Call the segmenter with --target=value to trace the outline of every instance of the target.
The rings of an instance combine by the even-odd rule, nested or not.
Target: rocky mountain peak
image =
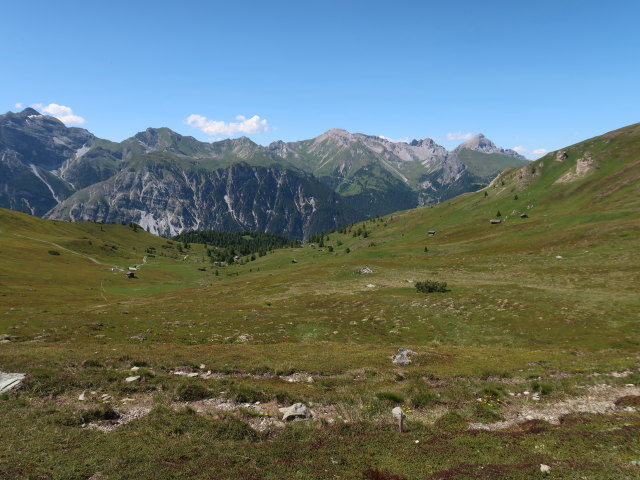
[[[343,129],[338,128],[335,128],[325,131],[323,135],[338,137],[347,137],[351,135],[349,132]]]
[[[18,114],[19,116],[23,117],[34,116],[32,115],[40,116],[44,114],[42,114],[36,110],[30,107],[27,107]]]
[[[331,140],[340,144],[345,144],[354,140],[354,135],[343,129],[335,128],[327,131],[318,137],[315,138],[316,142],[322,142],[326,140]]]
[[[438,146],[435,141],[431,138],[427,137],[421,140],[413,139],[409,144],[410,146],[415,147],[420,147],[424,146],[431,147]]]
[[[483,134],[479,133],[468,140],[462,143],[454,149],[454,152],[458,152],[462,150],[470,150],[487,154],[492,154],[496,153],[522,159],[526,158],[512,149],[505,149],[497,146]]]

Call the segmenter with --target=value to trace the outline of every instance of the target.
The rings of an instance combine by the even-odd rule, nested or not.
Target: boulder
[[[399,348],[397,352],[392,359],[393,364],[401,366],[403,365],[407,365],[411,363],[410,355],[417,353],[409,349],[403,348]]]
[[[392,409],[392,413],[394,420],[399,421],[405,417],[405,414],[401,407],[397,406]]]
[[[0,393],[4,393],[8,392],[13,389],[18,387],[22,382],[27,375],[23,373],[10,373],[0,372]]]
[[[296,403],[291,406],[278,409],[283,415],[283,421],[291,421],[299,418],[304,419],[308,419],[312,417],[311,411],[302,403]]]

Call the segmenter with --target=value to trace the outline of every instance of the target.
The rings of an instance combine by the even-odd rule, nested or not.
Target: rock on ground
[[[27,375],[23,373],[8,373],[0,372],[0,393],[4,393],[9,391],[19,386]]]
[[[312,417],[310,410],[302,403],[296,403],[289,407],[279,408],[280,412],[283,413],[283,421],[289,421],[293,420],[297,418],[308,419]]]
[[[410,355],[417,353],[409,349],[403,348],[399,348],[397,352],[392,359],[393,364],[401,366],[403,365],[407,365],[411,363]]]

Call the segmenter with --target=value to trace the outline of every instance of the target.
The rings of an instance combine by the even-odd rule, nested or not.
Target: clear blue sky
[[[66,1],[24,1],[3,2],[0,24],[3,30],[0,45],[0,111],[17,110],[16,104],[55,111],[52,103],[66,107],[85,121],[81,126],[104,138],[119,141],[151,126],[166,126],[205,141],[250,132],[248,136],[261,145],[280,138],[288,141],[310,138],[334,127],[396,139],[433,137],[449,148],[460,142],[446,139],[481,132],[503,147],[522,146],[529,157],[538,149],[552,150],[640,120],[640,1],[454,1],[276,1]]]

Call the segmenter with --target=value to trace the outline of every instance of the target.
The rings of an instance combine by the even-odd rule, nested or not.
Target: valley
[[[287,218],[285,231],[310,241],[253,255],[239,256],[233,264],[215,263],[207,245],[156,236],[132,223],[86,221],[72,223],[1,209],[0,218],[0,370],[28,374],[20,388],[0,395],[1,422],[0,475],[7,478],[123,479],[182,478],[249,479],[312,478],[316,479],[601,478],[625,479],[640,475],[640,366],[640,343],[638,338],[640,218],[640,123],[550,153],[535,161],[510,166],[480,137],[473,139],[478,150],[449,156],[429,182],[472,170],[478,191],[459,191],[433,205],[410,205],[366,218],[327,212],[334,221],[306,229]],[[315,159],[299,172],[314,191],[361,194],[355,167],[343,176],[322,180],[336,172],[314,149],[328,142],[380,142],[342,131],[325,134],[324,139],[281,146],[280,156],[292,164],[297,155]],[[112,179],[69,195],[53,212],[79,212],[78,221]],[[180,179],[173,160],[140,158],[136,161],[160,178]],[[385,167],[375,182],[404,183],[417,203],[418,185],[430,172],[399,179]],[[259,166],[229,162],[229,178],[242,171],[254,178],[265,169],[280,175],[269,162]],[[313,417],[285,423],[281,409],[303,402]],[[423,281],[447,282],[447,292],[417,293],[415,283]],[[412,349],[411,363],[397,366],[390,360],[399,348]],[[406,416],[404,432],[399,432],[390,411],[400,406]],[[349,148],[331,156],[341,165],[350,165]],[[222,175],[206,163],[194,176]],[[64,202],[82,197],[83,211]],[[170,147],[187,151],[184,137]],[[137,266],[133,279],[124,274]]]

